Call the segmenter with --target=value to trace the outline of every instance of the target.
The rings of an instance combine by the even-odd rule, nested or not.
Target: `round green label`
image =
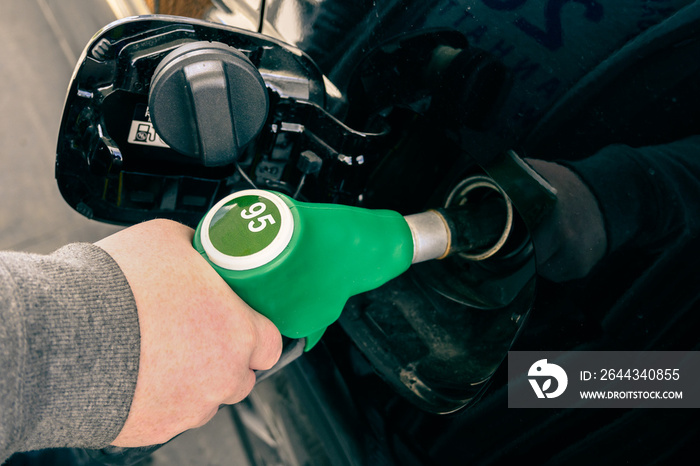
[[[227,256],[240,257],[250,256],[263,250],[275,241],[278,235],[282,221],[282,217],[278,207],[269,199],[255,195],[247,195],[236,198],[225,204],[213,215],[209,228],[209,237],[212,244],[216,249]]]

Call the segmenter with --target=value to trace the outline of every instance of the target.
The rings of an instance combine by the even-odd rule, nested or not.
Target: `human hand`
[[[182,432],[203,425],[213,417],[221,404],[233,404],[245,398],[253,388],[255,381],[253,370],[268,370],[279,358],[282,346],[280,333],[269,320],[252,309],[239,298],[192,246],[193,230],[181,224],[164,220],[156,220],[133,226],[96,243],[114,258],[130,284],[137,305],[141,339],[139,372],[134,396],[127,420],[112,445],[123,447],[131,447],[161,444]]]
[[[562,165],[541,160],[528,159],[527,162],[557,190],[557,202],[553,211],[532,234],[535,250],[538,274],[555,282],[562,282],[585,277],[605,254],[607,243],[604,221],[597,200],[591,191],[575,173]]]

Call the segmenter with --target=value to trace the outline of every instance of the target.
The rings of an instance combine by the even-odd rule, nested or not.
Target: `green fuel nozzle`
[[[194,245],[238,295],[253,308],[270,319],[284,336],[295,339],[306,338],[306,351],[316,344],[328,326],[338,319],[346,302],[351,296],[374,289],[403,273],[414,263],[444,257],[456,253],[475,258],[490,254],[506,236],[510,228],[507,214],[504,218],[503,200],[493,199],[471,206],[429,211],[405,217],[394,211],[369,209],[339,205],[300,202],[282,194],[261,190],[243,190],[220,200],[205,216],[196,229]]]

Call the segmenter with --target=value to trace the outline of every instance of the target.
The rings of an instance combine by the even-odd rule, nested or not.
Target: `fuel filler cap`
[[[197,41],[178,47],[163,58],[154,72],[149,93],[149,107],[151,120],[158,135],[171,147],[181,153],[198,159],[204,166],[221,166],[235,162],[243,150],[259,133],[267,117],[269,102],[266,86],[258,70],[242,52],[223,43],[203,41]]]

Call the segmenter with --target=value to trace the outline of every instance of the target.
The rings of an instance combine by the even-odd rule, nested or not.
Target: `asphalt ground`
[[[77,213],[63,201],[53,177],[57,137],[66,91],[77,59],[93,34],[117,17],[104,0],[1,0],[0,5],[0,139],[0,249],[40,253],[49,253],[66,244],[74,242],[93,242],[119,230],[119,227],[88,220]],[[217,417],[203,428],[186,433],[156,452],[146,463],[153,465],[245,465],[241,446],[228,409],[222,409]]]

